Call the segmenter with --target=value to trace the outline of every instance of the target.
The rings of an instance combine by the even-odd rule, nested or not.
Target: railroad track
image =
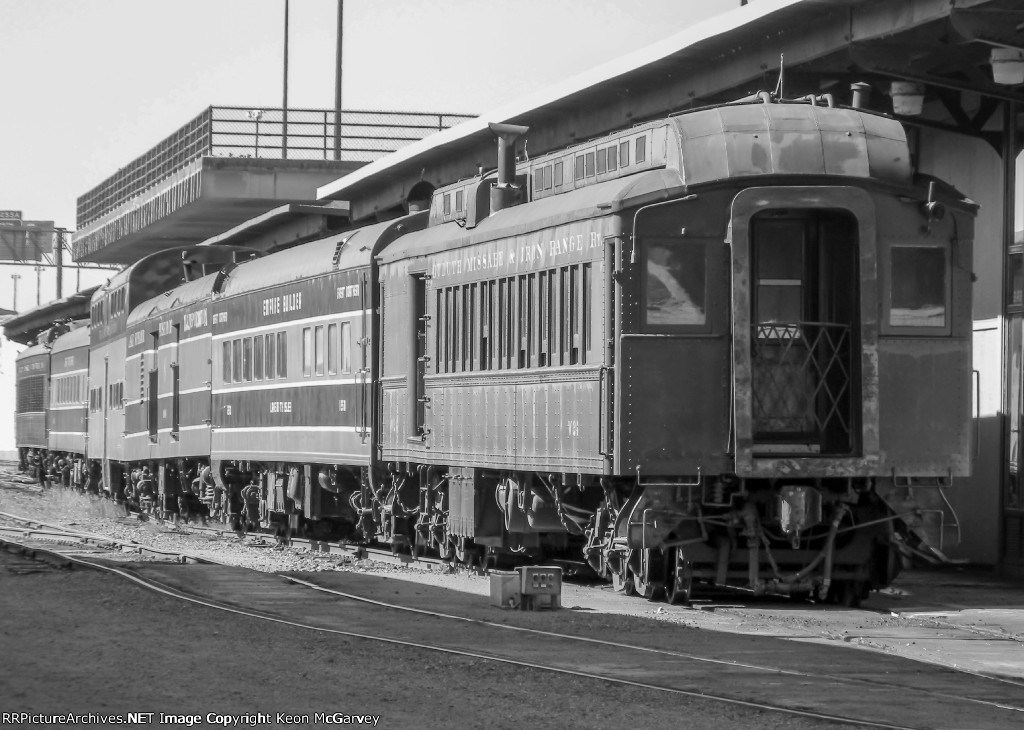
[[[278,578],[268,585],[268,574],[253,574],[249,583],[257,584],[250,592],[218,590],[225,585],[239,585],[237,580],[200,579],[181,566],[172,567],[173,554],[161,549],[165,562],[119,566],[96,562],[87,556],[62,554],[58,547],[53,553],[70,563],[110,572],[148,589],[178,599],[250,617],[333,634],[488,660],[619,684],[696,697],[773,712],[867,727],[893,728],[939,727],[933,722],[920,725],[871,716],[869,708],[886,704],[869,701],[868,697],[899,695],[905,703],[916,697],[921,703],[970,707],[972,721],[990,713],[999,716],[991,725],[974,723],[972,727],[1002,727],[1018,723],[1024,714],[1024,686],[1010,699],[961,692],[963,680],[947,681],[945,687],[922,687],[879,679],[788,669],[784,667],[562,633],[426,610],[332,588],[318,581],[285,576],[290,585],[284,587]],[[756,686],[777,687],[783,681],[802,687],[803,705],[815,704],[811,697],[827,698],[829,706],[844,704],[835,700],[838,690],[854,695],[846,714],[806,708],[771,700],[772,689],[766,697],[744,697],[742,692],[722,692],[699,685],[719,672],[746,678],[731,685],[744,687],[749,695]],[[9,534],[21,530],[26,536],[57,541],[101,538],[114,547],[119,541],[24,519],[28,525],[2,528]],[[424,643],[422,636],[445,635],[445,631],[426,631],[425,620],[438,625],[459,623],[458,641]],[[407,615],[416,614],[416,621],[380,623],[381,608]],[[206,558],[204,564],[215,571],[237,571],[241,569]],[[563,647],[553,662],[547,650],[539,660],[536,646]],[[261,608],[254,596],[273,596],[274,611]],[[310,621],[310,602],[327,609]],[[400,629],[416,624],[415,637]],[[652,664],[660,669],[654,676],[643,668]],[[313,594],[330,599],[328,604],[310,598]],[[957,716],[951,707],[937,716]],[[316,592],[295,592],[296,585]],[[134,542],[126,544],[132,549],[146,547]],[[291,600],[293,610],[279,607]],[[38,557],[43,551],[25,546]],[[378,618],[368,625],[368,612]],[[676,672],[665,671],[667,664],[677,668]],[[1,512],[9,520],[23,519]],[[476,635],[467,642],[467,631]],[[513,636],[510,642],[497,636]],[[337,598],[344,602],[340,612]]]

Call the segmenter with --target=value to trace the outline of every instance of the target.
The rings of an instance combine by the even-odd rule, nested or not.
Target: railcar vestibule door
[[[867,190],[852,186],[769,186],[745,188],[733,197],[727,242],[731,256],[733,448],[737,475],[768,477],[784,467],[792,476],[840,472],[852,475],[869,473],[878,467],[880,422],[878,244],[875,200]],[[845,459],[840,467],[835,457]]]
[[[859,293],[857,220],[848,212],[831,210],[777,209],[760,212],[752,218],[750,228],[750,345],[752,385],[751,398],[755,450],[770,453],[845,455],[857,452],[858,412]]]

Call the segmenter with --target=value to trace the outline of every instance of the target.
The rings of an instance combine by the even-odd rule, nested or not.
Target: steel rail
[[[155,593],[217,610],[292,627],[353,638],[483,660],[577,677],[717,702],[731,705],[807,718],[887,730],[925,730],[920,727],[905,726],[792,708],[699,691],[689,690],[538,663],[483,652],[460,649],[434,644],[398,639],[300,622],[191,595],[149,579],[143,578],[116,567],[93,562],[82,558],[56,554],[54,556],[71,563],[114,574]],[[39,550],[26,546],[21,546],[31,558]]]
[[[287,581],[318,591],[339,596],[351,600],[400,611],[451,620],[462,621],[490,627],[616,648],[676,657],[693,661],[788,676],[831,680],[838,683],[891,688],[900,686],[886,681],[816,674],[762,665],[739,662],[595,638],[509,625],[390,603],[325,587],[311,581],[283,575]],[[236,568],[254,569],[181,552],[150,548],[135,542],[126,542],[105,536],[79,532],[0,511],[0,516],[55,529],[58,533],[116,544],[139,550],[148,550],[157,554],[175,555],[198,562]],[[360,547],[339,549],[341,554],[380,553],[367,559],[406,565],[417,562],[448,566],[448,562],[430,558],[406,558],[380,549]],[[928,696],[948,697],[969,703],[1018,712],[1024,712],[1024,707],[915,687],[903,687],[903,689]],[[954,671],[982,678],[1020,686],[1019,682],[953,666]],[[211,533],[219,536],[234,535],[232,531],[211,527],[190,526],[193,531]],[[313,547],[324,542],[300,538],[289,541]],[[949,667],[940,663],[921,659],[913,659],[934,666]]]
[[[813,674],[801,671],[720,659],[681,652],[582,636],[517,626],[394,604],[328,588],[307,580],[285,575],[286,580],[319,591],[340,596],[349,599],[395,610],[472,623],[495,628],[618,648],[681,658],[698,662],[804,678],[827,679],[844,684],[857,684],[874,687],[901,688],[926,695],[945,697],[996,708],[1024,712],[1024,707],[920,688],[903,686],[884,681],[817,673]],[[956,669],[986,679],[1001,679],[964,670]],[[935,666],[946,666],[940,664],[924,661]],[[1018,682],[1009,682],[1019,686]]]

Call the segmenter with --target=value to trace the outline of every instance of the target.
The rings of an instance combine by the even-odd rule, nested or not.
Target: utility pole
[[[63,280],[63,251],[65,243],[65,229],[61,228],[56,228],[57,243],[55,254],[56,278],[56,299],[62,298]]]
[[[42,266],[36,264],[35,269],[37,276],[37,306],[41,306],[41,280]]]
[[[16,312],[18,311],[17,304],[17,294],[18,280],[21,278],[19,274],[10,274],[13,285],[13,296],[12,309]]]
[[[284,35],[284,59],[283,82],[283,101],[282,105],[283,111],[282,134],[282,159],[287,159],[288,143],[288,57],[289,53],[288,49],[289,31],[289,0],[285,0]]]
[[[335,97],[334,157],[335,161],[341,159],[341,145],[342,87],[343,45],[343,16],[344,0],[338,0],[337,19],[336,64]]]

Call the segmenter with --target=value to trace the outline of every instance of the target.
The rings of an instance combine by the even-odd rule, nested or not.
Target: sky
[[[280,108],[283,98],[284,0],[0,0],[0,210],[20,210],[26,220],[54,220],[57,226],[75,230],[75,200],[211,105]],[[344,1],[343,102],[344,109],[482,113],[682,31],[704,19],[739,6],[738,0],[348,0]],[[334,108],[337,0],[290,0],[288,107],[293,108]],[[18,274],[18,311],[56,298],[53,270],[37,271],[0,265],[0,308],[15,308],[11,274]],[[5,341],[0,342],[0,452],[13,449],[14,356],[19,347]],[[81,272],[82,288],[107,280],[109,270]],[[76,289],[77,275],[66,271],[64,295]]]

